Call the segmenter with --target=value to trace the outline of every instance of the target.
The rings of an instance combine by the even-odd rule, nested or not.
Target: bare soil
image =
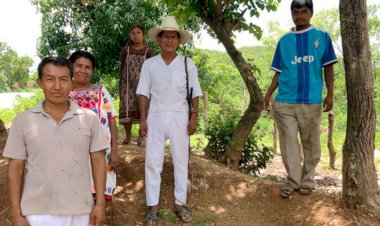
[[[331,226],[336,225],[380,225],[380,220],[368,214],[341,208],[340,201],[340,170],[330,170],[325,167],[325,163],[321,163],[317,170],[317,177],[318,183],[317,190],[309,196],[303,196],[297,193],[288,199],[284,199],[278,194],[282,184],[285,180],[286,174],[279,156],[275,156],[272,162],[257,176],[251,176],[230,170],[224,166],[210,159],[198,156],[191,156],[190,167],[188,205],[193,214],[193,222],[185,225],[252,226],[260,226],[327,225]],[[114,201],[107,205],[106,224],[110,226],[142,225],[145,213],[144,163],[145,153],[144,149],[133,144],[127,145],[119,145],[120,157],[118,172],[118,186],[115,192]],[[165,158],[161,189],[160,210],[160,225],[181,225],[173,213],[173,166],[168,153]],[[7,160],[0,158],[0,226],[6,226],[10,225],[9,207],[7,198],[6,177]]]

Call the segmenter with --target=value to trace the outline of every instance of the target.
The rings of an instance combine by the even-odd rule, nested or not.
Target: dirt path
[[[253,177],[231,171],[225,167],[211,160],[195,156],[191,156],[190,173],[191,188],[188,197],[188,204],[192,211],[194,220],[190,225],[247,226],[261,226],[325,225],[380,225],[380,221],[368,215],[353,212],[339,208],[338,195],[340,188],[334,185],[319,186],[318,191],[309,196],[302,196],[296,193],[289,199],[285,200],[280,197],[279,191],[284,173],[281,169],[281,162],[277,156],[267,169],[263,171],[260,177]],[[145,210],[144,167],[144,150],[134,145],[121,145],[120,150],[120,163],[118,175],[118,185],[113,203],[107,206],[107,214],[106,225],[112,226],[143,225]],[[172,209],[173,205],[173,166],[168,155],[166,156],[162,176],[160,211],[161,218],[160,225],[181,225],[174,216]],[[0,158],[0,226],[10,225],[8,203],[6,199],[6,185],[5,174],[7,161]],[[326,187],[335,187],[330,191],[326,191]],[[339,172],[331,172],[336,176]]]

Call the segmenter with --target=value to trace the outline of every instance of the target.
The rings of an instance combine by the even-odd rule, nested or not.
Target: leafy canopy
[[[38,48],[38,55],[42,57],[50,55],[56,55],[67,56],[76,49],[80,49],[89,51],[93,53],[97,60],[98,73],[103,74],[112,74],[117,75],[117,67],[118,57],[121,49],[128,40],[130,28],[135,24],[139,24],[148,29],[157,25],[165,13],[164,7],[156,1],[152,0],[109,0],[105,1],[101,0],[33,0],[32,2],[40,11],[42,15],[42,23],[41,27],[42,35],[39,41]]]
[[[29,80],[29,68],[32,66],[33,62],[32,58],[25,56],[21,56],[23,57],[18,56],[16,52],[4,42],[0,42],[0,92],[17,91],[21,88],[27,88]]]
[[[166,3],[171,12],[179,19],[180,23],[184,24],[190,20],[196,20],[195,17],[200,22],[200,19],[207,24],[211,25],[207,22],[211,22],[216,20],[223,21],[225,30],[232,39],[236,36],[233,32],[247,31],[252,34],[258,39],[260,39],[262,35],[262,29],[257,25],[249,21],[249,17],[259,17],[261,11],[274,11],[277,9],[278,5],[281,0],[206,0],[191,0],[187,1],[175,0],[165,0]],[[215,31],[208,29],[211,36],[215,37]],[[199,26],[204,28],[208,28],[204,24],[200,23]]]

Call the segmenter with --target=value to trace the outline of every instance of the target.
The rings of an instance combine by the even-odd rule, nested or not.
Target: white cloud
[[[40,61],[36,54],[36,44],[37,40],[41,33],[40,28],[41,15],[37,13],[36,7],[31,4],[30,0],[0,0],[0,41],[5,42],[13,49],[17,52],[19,56],[28,56],[32,57],[36,61]]]

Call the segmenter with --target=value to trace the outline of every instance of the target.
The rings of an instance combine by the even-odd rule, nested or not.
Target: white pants
[[[151,206],[158,205],[159,201],[161,178],[161,173],[163,168],[165,145],[166,138],[170,140],[170,150],[174,168],[174,178],[175,184],[174,191],[175,203],[181,205],[186,204],[187,194],[188,163],[189,159],[189,152],[188,147],[189,143],[189,139],[187,127],[189,122],[187,112],[161,112],[159,113],[149,113],[147,121],[148,127],[148,133],[146,141],[145,179],[146,189],[146,198],[147,206]]]
[[[27,215],[26,218],[30,225],[33,226],[89,226],[90,224],[90,214],[76,214],[72,215],[68,214],[63,214],[61,215]]]

